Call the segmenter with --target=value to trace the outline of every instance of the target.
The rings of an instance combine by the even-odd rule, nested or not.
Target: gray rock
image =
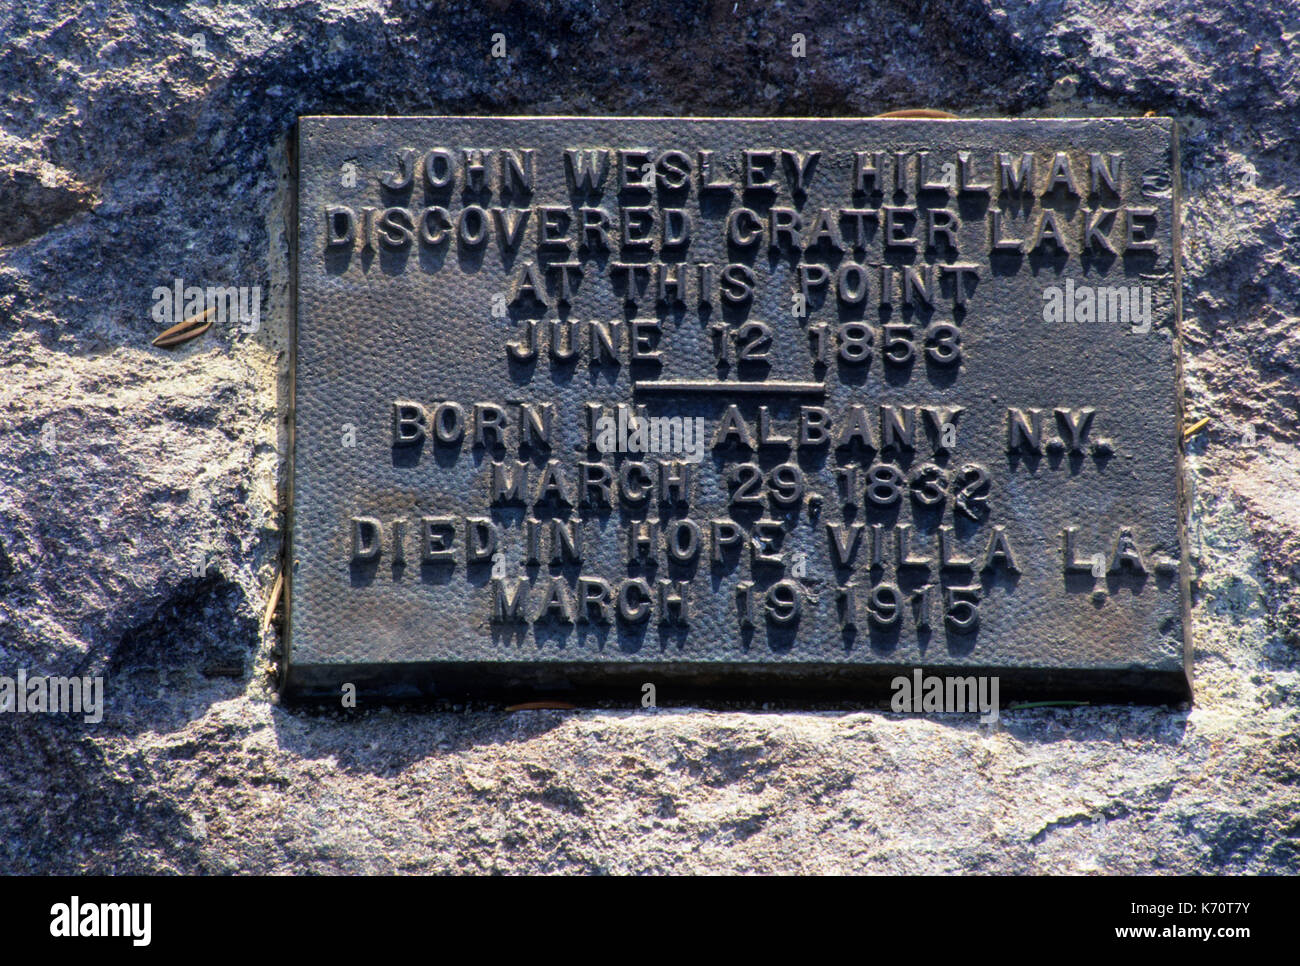
[[[109,709],[99,725],[51,715],[0,715],[0,867],[17,872],[450,871],[1300,872],[1300,739],[1297,735],[1300,526],[1297,373],[1300,368],[1296,2],[970,3],[786,4],[672,2],[647,8],[589,2],[176,5],[35,0],[0,10],[0,408],[0,673],[105,674]],[[908,718],[885,713],[667,709],[542,711],[376,709],[351,716],[279,708],[273,697],[277,633],[260,627],[280,548],[288,324],[287,137],[298,113],[473,113],[866,114],[919,105],[979,115],[1175,114],[1185,125],[1185,313],[1188,414],[1213,420],[1189,448],[1194,487],[1196,706],[1188,710],[1112,707],[1010,711],[992,731],[964,717]],[[152,289],[178,278],[263,288],[262,325],[254,334],[219,326],[176,350],[153,349]],[[509,39],[504,62],[486,56],[494,31]],[[789,57],[792,33],[807,35],[807,60]]]

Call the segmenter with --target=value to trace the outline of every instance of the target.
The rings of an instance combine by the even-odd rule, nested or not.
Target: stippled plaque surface
[[[966,120],[306,117],[300,120],[289,636],[284,685],[291,694],[338,695],[345,684],[395,696],[543,692],[638,694],[646,682],[667,693],[876,695],[909,669],[999,676],[1006,694],[1176,700],[1189,694],[1179,449],[1177,137],[1168,119]]]

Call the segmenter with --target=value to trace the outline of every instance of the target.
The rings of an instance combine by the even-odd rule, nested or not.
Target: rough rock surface
[[[98,726],[50,715],[0,715],[0,868],[12,872],[317,871],[1300,872],[1300,750],[1297,659],[1300,561],[1300,213],[1300,3],[1188,0],[856,3],[726,0],[619,6],[599,0],[428,3],[345,0],[227,4],[30,0],[0,7],[0,623],[0,673],[105,674],[109,710]],[[919,105],[979,115],[1175,114],[1185,125],[1185,317],[1188,414],[1212,421],[1188,448],[1194,484],[1196,703],[1191,710],[1112,707],[1010,711],[992,732],[964,717],[916,719],[876,712],[379,710],[350,716],[280,709],[272,688],[277,632],[260,630],[280,546],[287,338],[286,138],[298,113],[605,113],[861,115]],[[152,290],[177,278],[263,287],[262,327],[252,334],[219,327],[176,350],[153,349]],[[505,60],[487,57],[496,31],[509,39]],[[808,58],[790,58],[792,33],[807,35]]]

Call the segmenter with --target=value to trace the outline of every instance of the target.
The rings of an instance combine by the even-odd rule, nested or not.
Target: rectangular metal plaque
[[[284,684],[289,694],[337,696],[345,684],[391,696],[548,692],[678,695],[727,692],[761,700],[790,692],[878,698],[897,674],[998,675],[1003,695],[1173,701],[1190,696],[1180,460],[1178,167],[1176,127],[1168,119],[1017,120],[311,117],[300,119],[289,634]]]

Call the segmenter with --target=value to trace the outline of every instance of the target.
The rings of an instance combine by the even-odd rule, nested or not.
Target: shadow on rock
[[[85,724],[79,719],[50,715],[0,715],[0,844],[0,864],[7,872],[49,875],[195,873],[204,871],[200,848],[190,832],[187,816],[161,792],[146,754],[128,750],[120,761],[113,762],[102,745],[88,738]]]
[[[143,730],[172,731],[205,714],[213,702],[230,699],[242,693],[249,672],[250,656],[258,635],[256,621],[249,615],[243,590],[235,583],[216,574],[184,581],[160,604],[149,618],[127,631],[113,650],[107,670],[106,690],[106,721],[115,729],[133,735]]]
[[[508,711],[449,711],[418,707],[391,706],[369,711],[336,711],[317,706],[296,706],[279,709],[272,719],[280,748],[304,759],[332,758],[342,771],[388,777],[425,758],[452,755],[480,745],[504,746],[529,742],[561,726],[583,712],[554,710]]]

